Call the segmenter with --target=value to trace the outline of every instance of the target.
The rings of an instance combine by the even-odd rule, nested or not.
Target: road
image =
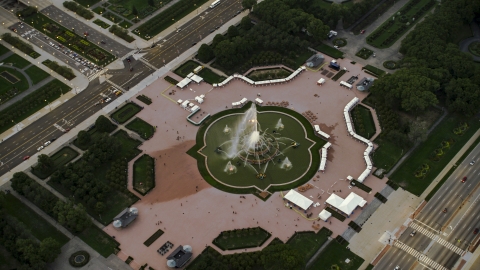
[[[153,41],[159,45],[148,51],[150,52],[143,58],[148,62],[155,67],[160,68],[166,63],[171,61],[200,41],[206,36],[216,31],[224,23],[228,21],[238,13],[242,8],[241,3],[236,0],[224,0],[216,8],[206,10],[179,28],[177,28],[177,31],[170,34],[165,37],[161,37]]]
[[[101,94],[110,96],[113,100],[116,96],[109,90],[112,86],[109,81],[127,90],[137,84],[142,80],[153,73],[153,69],[140,61],[136,61],[131,57],[131,62],[124,60],[125,69],[105,71],[111,76],[107,82],[99,84],[98,79],[91,82],[89,86],[83,91],[38,120],[20,131],[1,144],[3,150],[0,155],[0,175],[2,175],[22,162],[24,156],[31,156],[37,152],[37,148],[50,139],[57,138],[63,134],[59,129],[54,126],[56,124],[64,128],[71,127],[83,121],[101,109],[101,105],[95,105],[101,99]],[[144,51],[148,54],[144,57],[149,64],[158,68],[169,62],[192,46],[192,42],[198,42],[213,30],[229,20],[241,9],[241,4],[233,0],[225,0],[217,7],[201,13],[196,17],[182,26],[181,31],[172,33],[163,38],[160,45],[153,48],[148,48]],[[77,68],[77,64],[61,57],[68,57],[54,49],[45,45],[42,34],[38,33],[39,37],[24,36],[44,50],[63,60],[71,66]],[[23,28],[17,28],[27,31],[25,23]],[[62,20],[62,24],[71,19]],[[134,68],[130,72],[130,67]]]
[[[480,168],[480,145],[477,145],[466,158],[455,170],[436,194],[423,208],[417,215],[414,220],[375,267],[375,269],[392,269],[398,265],[403,269],[410,269],[413,265],[420,269],[423,263],[433,269],[451,269],[469,246],[478,234],[472,233],[476,228],[480,228],[480,216],[476,214],[480,211],[478,200],[480,196]],[[409,235],[414,230],[418,231],[413,237]],[[464,183],[460,182],[466,175],[467,179]],[[475,165],[470,165],[470,161],[476,161]],[[447,213],[442,212],[447,207]]]

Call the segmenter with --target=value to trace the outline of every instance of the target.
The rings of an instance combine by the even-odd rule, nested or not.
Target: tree
[[[216,46],[221,42],[225,40],[226,40],[225,36],[224,36],[221,34],[217,34],[213,39],[211,46],[214,50]]]
[[[213,49],[209,45],[205,44],[202,44],[199,49],[198,52],[197,57],[200,61],[204,63],[208,63],[210,61],[215,57]]]
[[[155,5],[154,0],[148,0],[148,5],[152,7],[156,6]]]
[[[227,34],[229,38],[233,38],[239,35],[239,31],[237,27],[233,25],[228,28]]]
[[[83,130],[79,132],[77,136],[77,140],[80,145],[87,145],[89,144],[91,140],[91,136],[90,135],[87,131]]]
[[[136,7],[134,5],[132,8],[132,14],[136,16],[138,19],[138,11]]]
[[[53,210],[56,216],[59,223],[64,226],[75,232],[81,232],[91,224],[91,222],[86,213],[84,207],[79,203],[76,207],[71,201],[65,202],[58,200]]]
[[[105,204],[102,202],[97,202],[95,206],[95,211],[100,214],[104,212],[105,210]]]
[[[38,164],[41,168],[43,171],[47,171],[53,169],[54,165],[54,160],[53,162],[52,158],[47,155],[43,154],[42,154],[38,156]]]
[[[240,23],[240,28],[241,28],[246,31],[250,30],[252,26],[253,25],[249,16],[244,16],[246,17],[243,17]]]
[[[307,28],[308,33],[312,35],[313,36],[315,40],[319,41],[324,40],[327,36],[330,30],[330,28],[326,25],[324,25],[322,21],[317,19],[313,19],[308,23]]]
[[[110,132],[112,128],[112,124],[105,116],[101,115],[96,119],[95,124],[95,126],[99,132]]]
[[[250,10],[254,7],[253,6],[257,4],[257,0],[242,0],[242,5],[244,9],[246,9]]]
[[[465,115],[469,116],[473,115],[478,112],[480,105],[480,87],[478,84],[474,84],[470,79],[466,78],[460,78],[452,80],[446,85],[445,90],[447,97],[447,105],[450,110],[461,113]]]
[[[45,262],[49,263],[54,261],[57,256],[61,253],[60,246],[58,242],[52,238],[48,237],[49,238],[45,238],[40,244],[40,247],[38,251],[39,255],[42,257]]]

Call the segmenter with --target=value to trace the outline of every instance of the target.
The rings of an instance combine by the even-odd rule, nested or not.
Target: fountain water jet
[[[281,169],[285,169],[287,171],[291,169],[293,167],[291,162],[288,158],[287,156],[283,161],[280,166]]]
[[[276,130],[279,131],[283,130],[284,128],[284,126],[282,122],[282,119],[280,118],[277,123],[275,127]]]
[[[224,172],[225,172],[229,175],[233,174],[237,172],[237,170],[236,166],[232,165],[231,161],[229,161],[226,166],[224,170]]]
[[[231,130],[232,129],[227,126],[229,125],[226,125],[223,131],[225,135],[226,134],[230,134]]]

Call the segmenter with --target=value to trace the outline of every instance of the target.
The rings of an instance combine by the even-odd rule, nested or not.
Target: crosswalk
[[[418,232],[423,234],[449,249],[454,252],[460,255],[464,254],[464,250],[456,246],[442,238],[438,235],[432,232],[413,222],[411,222],[409,226],[414,229]]]
[[[420,262],[434,269],[439,270],[448,270],[447,268],[437,263],[425,255],[418,251],[401,242],[397,240],[393,245],[403,250],[416,258]]]

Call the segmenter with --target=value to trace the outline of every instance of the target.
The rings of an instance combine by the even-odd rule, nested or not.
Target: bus
[[[217,0],[213,2],[209,7],[212,9],[219,5],[220,4],[220,0]]]

